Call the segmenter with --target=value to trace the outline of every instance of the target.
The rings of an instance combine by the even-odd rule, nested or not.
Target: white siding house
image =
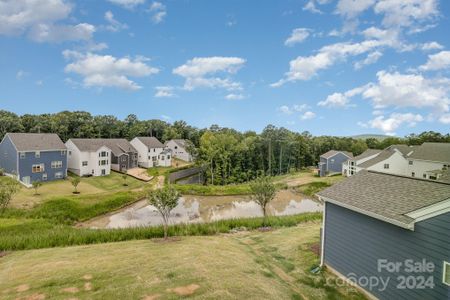
[[[166,147],[171,150],[173,157],[177,158],[184,161],[190,162],[193,160],[192,155],[188,152],[187,148],[187,144],[191,142],[183,139],[174,139],[167,142],[166,143]]]
[[[134,148],[138,151],[138,162],[139,166],[146,168],[157,167],[155,166],[171,167],[171,154],[159,140],[154,137],[136,137],[130,142]]]
[[[381,150],[368,149],[359,155],[350,159],[343,163],[342,172],[343,175],[349,177],[355,174],[364,169],[364,168],[360,167],[361,164],[377,156],[381,151]]]
[[[73,173],[79,176],[105,176],[110,174],[111,170],[111,150],[95,139],[70,139],[65,144],[68,150],[68,170]]]

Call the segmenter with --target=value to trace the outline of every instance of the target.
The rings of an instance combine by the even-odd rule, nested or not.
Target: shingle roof
[[[57,134],[49,133],[7,133],[7,135],[15,146],[18,151],[37,151],[60,150],[66,150],[66,147],[62,141]]]
[[[77,142],[81,142],[82,147],[86,147],[84,148],[89,150],[82,150],[79,148],[82,151],[88,151],[94,149],[93,151],[95,151],[102,146],[105,146],[111,149],[111,151],[116,157],[124,153],[131,152],[138,152],[126,139],[71,139],[78,147]]]
[[[363,168],[367,168],[372,166],[389,158],[393,155],[395,154],[395,150],[391,150],[384,150],[380,152],[377,156],[357,165],[359,167]]]
[[[157,138],[153,137],[137,137],[138,141],[139,140],[145,145],[149,148],[164,148],[164,146]]]
[[[417,148],[414,146],[410,146],[403,144],[398,144],[396,145],[392,145],[386,148],[385,150],[396,149],[405,157]]]
[[[70,139],[80,151],[85,152],[95,152],[102,147],[105,146],[104,139],[88,139],[72,138],[74,139]]]
[[[420,146],[416,147],[413,153],[409,157],[413,159],[417,159],[434,161],[443,162],[450,162],[450,143],[424,143]]]
[[[352,210],[365,212],[367,214],[380,219],[389,220],[394,224],[409,228],[414,220],[406,214],[431,205],[450,199],[450,184],[439,182],[420,179],[380,173],[364,170],[318,193],[318,197],[324,197],[332,200],[332,202]]]
[[[179,146],[185,148],[186,146],[186,140],[182,139],[172,139],[172,141],[173,141]]]
[[[328,159],[329,158],[337,154],[338,153],[342,153],[348,157],[351,158],[353,157],[353,154],[347,151],[345,151],[331,150],[321,155],[321,157]]]
[[[368,149],[361,154],[352,158],[351,160],[355,161],[363,159],[376,154],[380,153],[383,150],[373,149]]]

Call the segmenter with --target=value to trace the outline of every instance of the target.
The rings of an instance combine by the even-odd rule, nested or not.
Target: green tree
[[[38,189],[42,186],[42,182],[38,181],[34,181],[32,184],[32,186],[35,192],[34,195],[38,195]]]
[[[81,181],[80,177],[74,177],[71,179],[71,183],[74,188],[73,194],[78,194],[79,193],[77,189],[77,188]]]
[[[0,187],[0,215],[4,213],[4,212],[8,206],[14,194],[16,194],[20,189],[20,184],[15,180],[8,178],[7,178],[1,182]]]
[[[252,194],[252,199],[258,203],[261,206],[264,218],[263,225],[267,225],[267,206],[274,198],[276,194],[276,189],[275,185],[271,182],[270,177],[265,176],[256,179],[256,180],[250,183],[250,187]]]
[[[148,200],[149,204],[155,207],[158,211],[162,217],[163,221],[164,235],[164,239],[167,239],[168,235],[168,227],[170,216],[171,211],[177,206],[180,195],[176,189],[171,186],[165,186],[164,188],[154,191],[149,192],[148,196]]]

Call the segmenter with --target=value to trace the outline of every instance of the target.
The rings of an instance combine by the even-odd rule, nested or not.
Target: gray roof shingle
[[[426,160],[450,163],[450,143],[423,143],[421,146],[415,147],[414,152],[408,157],[414,159]]]
[[[126,139],[70,139],[78,147],[80,151],[96,151],[102,146],[108,147],[115,156],[119,156],[124,153],[131,152],[138,152]]]
[[[358,164],[358,167],[365,168],[371,167],[372,166],[389,158],[393,155],[395,154],[395,150],[383,150],[383,151],[373,158],[370,159],[362,163]]]
[[[70,139],[80,151],[85,152],[95,152],[102,147],[105,146],[104,139],[90,139],[76,138],[72,138],[74,139]]]
[[[330,199],[335,203],[356,211],[361,211],[376,218],[384,220],[388,219],[394,224],[408,228],[413,224],[414,220],[405,214],[450,199],[450,184],[446,183],[381,173],[364,170],[318,193],[318,197],[324,197]]]
[[[7,133],[7,135],[15,146],[18,151],[38,151],[61,150],[66,150],[66,147],[62,141],[57,134],[49,133]]]
[[[367,149],[361,154],[352,158],[351,160],[354,161],[360,160],[379,153],[383,150],[373,149]]]
[[[139,140],[145,145],[149,148],[164,148],[164,146],[157,138],[153,137],[135,137]]]
[[[331,150],[321,155],[320,157],[326,158],[327,159],[337,154],[338,153],[342,153],[346,155],[347,157],[352,158],[353,156],[353,154],[347,151],[346,151]]]

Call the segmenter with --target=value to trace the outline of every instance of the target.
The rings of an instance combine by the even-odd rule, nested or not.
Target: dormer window
[[[411,159],[409,162],[409,165],[413,165],[413,161]]]

